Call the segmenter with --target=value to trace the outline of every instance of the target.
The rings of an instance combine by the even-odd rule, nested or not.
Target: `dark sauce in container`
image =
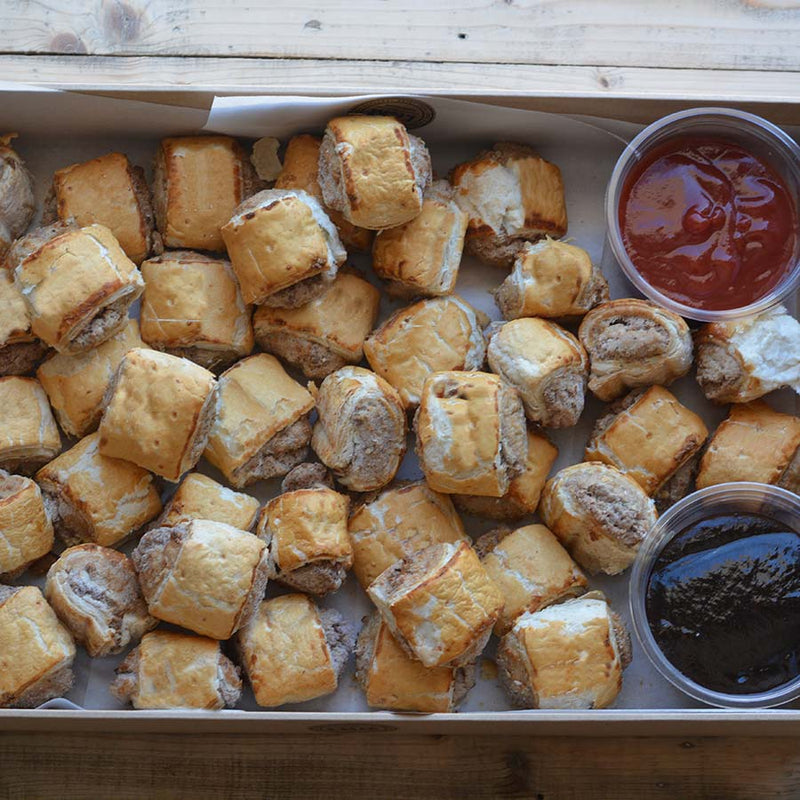
[[[646,614],[652,634],[666,658],[687,677],[710,690],[730,694],[753,694],[768,691],[791,681],[800,675],[800,534],[778,520],[752,513],[736,513],[709,517],[682,530],[663,549],[650,572],[646,594]]]
[[[765,296],[788,273],[792,265],[797,231],[797,211],[786,183],[769,164],[738,145],[719,139],[686,136],[673,138],[642,156],[624,183],[619,205],[619,222],[625,248],[635,268],[649,284],[671,299],[696,309],[721,310],[747,306]]]

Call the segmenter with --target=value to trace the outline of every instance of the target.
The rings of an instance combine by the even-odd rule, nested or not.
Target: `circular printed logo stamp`
[[[368,100],[358,104],[349,110],[349,114],[383,115],[395,117],[409,129],[414,129],[422,127],[432,122],[436,115],[435,110],[427,103],[416,98],[400,97],[382,97]]]

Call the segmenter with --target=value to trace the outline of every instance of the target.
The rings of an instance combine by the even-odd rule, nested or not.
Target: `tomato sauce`
[[[624,246],[636,269],[650,285],[675,301],[697,309],[724,310],[746,306],[768,294],[792,268],[797,230],[797,210],[785,182],[769,165],[738,145],[712,138],[677,137],[652,150],[634,167],[623,186],[619,206],[619,220]]]

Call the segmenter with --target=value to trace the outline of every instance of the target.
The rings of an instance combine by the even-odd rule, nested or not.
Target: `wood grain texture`
[[[624,0],[405,0],[401,3],[370,0],[342,4],[341,0],[198,0],[180,3],[164,0],[11,0],[0,4],[1,50],[18,53],[85,53],[97,55],[166,55],[239,56],[576,65],[608,65],[727,69],[794,70],[800,68],[800,2],[757,0],[674,0],[667,2]]]
[[[294,94],[413,93],[472,97],[526,108],[617,117],[644,123],[672,111],[704,103],[732,105],[761,113],[779,123],[800,123],[800,108],[795,101],[800,95],[800,73],[785,72],[667,69],[624,67],[558,67],[542,65],[465,64],[459,63],[299,60],[246,58],[55,56],[0,55],[0,76],[5,80],[71,90],[90,91],[208,108],[215,94]]]
[[[260,737],[252,736],[148,736],[115,735],[112,743],[102,734],[77,737],[27,734],[0,734],[0,796],[8,800],[112,798],[119,800],[139,797],[201,800],[205,798],[344,798],[534,798],[541,800],[564,798],[684,798],[719,798],[724,800],[796,797],[800,790],[800,759],[794,739],[591,739],[500,737],[413,737],[341,735]]]

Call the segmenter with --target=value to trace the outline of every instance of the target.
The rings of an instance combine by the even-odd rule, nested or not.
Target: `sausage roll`
[[[97,429],[103,412],[103,400],[117,370],[126,353],[136,348],[147,348],[141,338],[137,320],[130,318],[120,331],[97,347],[83,353],[72,355],[56,353],[41,364],[36,373],[38,379],[44,388],[59,424],[67,435],[79,438]]]
[[[154,231],[154,216],[150,193],[142,168],[131,164],[127,156],[121,153],[115,152],[82,163],[74,164],[55,172],[52,189],[56,216],[63,221],[73,219],[80,227],[98,223],[109,229],[133,263],[139,264],[155,249],[160,249],[160,241]]]
[[[363,368],[347,366],[331,374],[322,382],[317,395],[318,420],[314,426],[311,445],[322,462],[331,469],[339,482],[351,491],[364,492],[380,489],[394,478],[406,449],[407,422],[401,400],[395,389],[379,376]]]
[[[236,645],[259,707],[270,707],[302,702],[327,695],[336,691],[340,677],[353,649],[355,637],[349,626],[337,611],[330,609],[320,610],[311,599],[302,594],[289,594],[261,602],[252,618],[237,634]]]
[[[39,382],[32,378],[11,376],[0,379],[0,469],[30,475],[39,467],[54,458],[61,450],[61,438],[44,391]]]
[[[716,403],[742,403],[757,399],[774,390],[787,385],[800,393],[800,323],[779,306],[753,316],[735,320],[704,325],[696,335],[697,359],[697,380],[706,397]]]
[[[483,366],[486,350],[482,329],[488,322],[488,317],[457,296],[451,296],[421,301],[395,312],[367,338],[364,346],[365,356],[373,369],[397,389],[406,408],[412,409],[418,406],[424,380],[434,372],[453,370],[480,370]]]
[[[66,549],[48,571],[44,595],[58,616],[77,642],[83,645],[91,657],[100,657],[122,652],[129,644],[137,642],[148,631],[156,627],[158,621],[149,615],[132,564],[127,556],[115,550],[93,544],[84,544]]]
[[[267,354],[257,354],[239,362],[222,374],[219,380],[219,408],[205,451],[206,458],[223,473],[233,487],[242,488],[258,480],[283,475],[306,458],[312,430],[307,416],[314,407],[314,400],[311,394],[285,372],[277,359]]]
[[[153,187],[153,197],[157,226],[165,247],[169,248],[225,251],[225,246],[220,231],[240,204],[256,190],[258,184],[254,170],[244,150],[236,140],[226,136],[189,136],[163,139],[156,154]]]
[[[118,546],[137,530],[160,513],[162,508],[160,497],[152,475],[146,470],[129,461],[103,455],[99,452],[100,434],[93,432],[37,472],[36,479],[44,495],[44,500],[57,535],[67,546],[87,542],[109,547]]]
[[[470,545],[464,541],[457,543],[437,543],[393,564],[371,583],[367,591],[394,637],[408,655],[419,660],[425,667],[462,666],[475,660],[483,650],[502,611],[504,603],[502,593],[493,582]]]
[[[318,178],[326,205],[342,213],[354,225],[373,230],[396,227],[416,217],[421,211],[424,191],[431,180],[431,161],[424,141],[410,134],[402,124],[392,117],[355,115],[332,119],[327,125],[320,149]]]
[[[637,549],[657,518],[654,502],[635,480],[612,466],[596,462],[584,462],[564,468],[546,483],[538,512],[546,526],[551,530],[579,565],[593,575],[599,572],[614,575],[626,570],[634,560]]]
[[[163,630],[158,630],[147,634],[116,669],[116,677],[110,687],[111,694],[123,703],[130,704],[136,709],[167,709],[182,708],[214,710],[235,706],[241,696],[242,684],[239,668],[222,653],[220,643],[212,639]]]
[[[163,513],[157,522],[157,527],[171,527],[195,519],[205,519],[228,524],[240,530],[248,531],[252,529],[256,521],[260,505],[257,499],[247,494],[233,491],[203,474],[192,472],[185,477],[165,506]]]
[[[472,160],[455,167],[451,176],[458,204],[469,216],[466,243],[466,250],[488,264],[509,269],[526,241],[536,240],[546,235],[560,237],[567,232],[567,216],[562,177],[558,167],[544,160],[528,145],[501,141]]]
[[[273,190],[259,192],[236,208],[232,217],[222,228],[222,235],[245,302],[287,308],[298,308],[323,293],[336,276],[338,268],[345,262],[346,254],[335,227],[316,198],[301,190]]]
[[[684,406],[667,390],[659,385],[645,390],[636,390],[610,406],[606,413],[598,419],[585,450],[585,460],[603,462],[614,466],[635,480],[649,495],[653,496],[659,508],[663,510],[689,492],[699,453],[708,435],[707,429],[699,416]]]
[[[49,552],[54,544],[54,533],[52,524],[47,514],[39,486],[31,479],[0,470],[0,580],[11,580],[21,575],[29,565]]]
[[[128,460],[173,482],[178,481],[182,474],[196,465],[204,450],[216,412],[217,383],[211,372],[186,359],[147,349],[133,349],[124,356],[108,391],[108,399],[99,428],[100,436],[99,452],[105,456]]]
[[[428,668],[419,661],[410,657],[394,639],[388,627],[377,613],[373,613],[367,620],[361,630],[356,645],[356,679],[365,693],[367,703],[370,707],[398,711],[409,711],[425,713],[452,712],[464,699],[469,691],[475,684],[475,665],[471,663],[460,667],[444,666]]]
[[[274,185],[274,189],[300,189],[315,197],[324,207],[327,214],[336,226],[341,240],[346,247],[362,251],[369,251],[373,238],[373,232],[350,223],[342,213],[324,205],[322,190],[318,182],[319,156],[322,138],[307,134],[301,134],[291,138],[286,146],[282,168]]]
[[[508,491],[500,497],[455,494],[450,496],[458,509],[467,513],[496,520],[515,521],[527,515],[534,513],[539,503],[541,493],[553,464],[558,456],[558,448],[544,435],[530,428],[527,432],[527,455],[523,471],[510,481]]]
[[[700,461],[696,482],[697,489],[728,482],[745,481],[777,485],[797,493],[800,489],[800,418],[774,411],[765,401],[756,400],[749,403],[733,405],[728,416],[715,431]]]
[[[252,616],[264,594],[268,577],[268,555],[265,543],[252,534],[238,530],[229,525],[208,520],[191,520],[170,528],[157,528],[145,534],[131,555],[149,611],[153,616],[215,639],[228,639]]]
[[[667,385],[688,372],[692,362],[692,338],[686,322],[679,316],[648,301],[628,298],[603,303],[586,314],[579,328],[579,338],[589,355],[591,366],[588,387],[602,401],[613,401],[630,389],[658,384]]]
[[[309,378],[320,379],[348,364],[359,364],[363,358],[364,341],[374,326],[379,310],[380,294],[377,289],[357,275],[349,272],[341,272],[322,294],[301,307],[293,309],[258,306],[253,321],[256,339],[261,348],[282,358]]]
[[[519,393],[527,418],[546,427],[570,427],[576,424],[583,410],[589,364],[586,352],[578,340],[570,333],[551,321],[535,318],[523,318],[503,323],[493,323],[487,332],[487,358],[490,368]]]
[[[489,576],[503,595],[504,607],[493,630],[499,637],[509,631],[518,617],[525,612],[534,612],[544,607],[584,593],[588,585],[587,579],[553,534],[544,525],[534,524],[511,531],[502,528],[486,533],[477,540],[475,547]]]
[[[448,295],[454,290],[459,270],[468,218],[455,201],[453,187],[446,180],[437,180],[426,190],[420,215],[402,225],[381,231],[376,236],[373,247],[373,268],[380,277],[387,281],[389,293],[404,297]]]
[[[10,145],[16,134],[0,135],[0,269],[2,265],[2,259],[14,240],[24,234],[35,213],[35,202],[33,190],[33,181],[21,158]]]
[[[434,543],[455,543],[468,540],[463,525],[448,496],[432,491],[424,481],[389,487],[373,497],[369,497],[356,507],[349,519],[348,528],[354,556],[353,571],[364,590],[386,569],[399,560],[410,556]]]
[[[14,272],[16,285],[26,299],[31,316],[31,329],[34,334],[60,352],[72,354],[86,351],[109,339],[127,323],[129,306],[142,294],[144,284],[141,274],[134,263],[127,257],[110,231],[103,226],[94,224],[77,230],[68,230],[43,243],[17,265]]]
[[[0,377],[11,375],[25,375],[31,373],[36,365],[46,353],[47,346],[32,333],[30,313],[23,296],[14,283],[12,274],[0,265]]]
[[[229,262],[190,251],[174,251],[144,262],[141,269],[145,283],[140,320],[142,338],[150,347],[189,359],[211,370],[223,369],[253,351],[254,339],[249,307],[244,304],[236,278]]]
[[[422,470],[431,488],[438,492],[495,497],[507,494],[512,480],[524,471],[527,454],[527,436],[523,406],[517,391],[507,385],[497,376],[485,372],[436,372],[427,378],[423,386],[420,406],[415,418],[417,438],[417,452]]]
[[[508,320],[524,317],[539,317],[560,319],[580,317],[598,304],[609,300],[609,290],[607,282],[599,268],[593,265],[589,254],[580,247],[547,237],[534,243],[524,243],[514,262],[513,270],[493,295],[504,319]]]
[[[320,487],[286,492],[267,503],[260,515],[256,533],[269,547],[270,577],[289,587],[318,596],[323,596],[340,588],[353,562],[353,550],[348,534],[349,497],[328,488]]]
[[[630,637],[622,621],[603,598],[587,595],[521,616],[499,645],[497,659],[500,679],[514,706],[526,708],[559,709],[580,709],[605,708],[613,702],[621,690],[623,670],[629,665],[631,658]]]
[[[0,707],[34,708],[53,698],[66,694],[72,686],[74,679],[72,666],[76,651],[72,638],[45,600],[39,589],[32,586],[21,587],[0,585]]]

